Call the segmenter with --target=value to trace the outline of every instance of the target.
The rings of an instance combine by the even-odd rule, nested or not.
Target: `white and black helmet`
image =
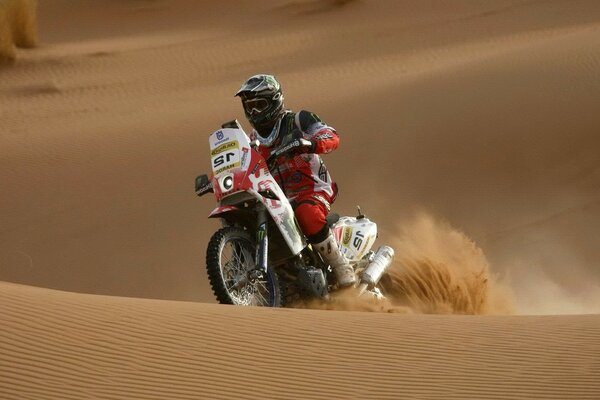
[[[281,86],[273,75],[259,74],[251,77],[242,85],[235,95],[240,97],[244,108],[245,115],[258,134],[258,140],[263,144],[268,146],[274,142],[278,134],[279,130],[276,126],[280,117],[284,112],[283,95],[281,90]]]

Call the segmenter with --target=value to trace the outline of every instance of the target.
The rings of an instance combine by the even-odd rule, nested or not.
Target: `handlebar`
[[[291,151],[296,149],[303,148],[312,149],[314,144],[310,141],[302,138],[297,138],[283,145],[271,152],[271,154],[267,160],[267,164],[270,170],[272,164],[276,159],[285,154]]]

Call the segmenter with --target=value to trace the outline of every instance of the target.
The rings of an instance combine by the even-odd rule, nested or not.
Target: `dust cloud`
[[[330,301],[326,303],[311,302],[304,306],[309,308],[350,311],[390,312],[436,314],[510,314],[514,312],[514,301],[512,292],[505,282],[494,275],[482,250],[465,234],[446,223],[438,220],[426,213],[420,213],[407,223],[399,226],[398,235],[390,241],[395,251],[395,259],[381,282],[381,287],[387,298],[380,302],[367,297],[357,297],[353,290],[346,290],[332,294]]]
[[[395,259],[381,285],[394,304],[406,306],[418,313],[453,314],[508,314],[514,311],[514,300],[510,288],[493,273],[483,251],[468,236],[446,223],[437,220],[429,214],[419,213],[407,224],[400,227],[398,236],[392,242],[396,252]]]

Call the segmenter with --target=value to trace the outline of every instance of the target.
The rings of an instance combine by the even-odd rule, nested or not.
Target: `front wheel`
[[[242,229],[234,227],[227,227],[221,229],[214,234],[209,243],[206,258],[207,272],[212,289],[219,303],[249,306],[281,307],[283,303],[283,297],[281,292],[277,275],[270,267],[265,275],[256,270],[255,256],[256,252],[256,246],[255,242],[249,233]]]

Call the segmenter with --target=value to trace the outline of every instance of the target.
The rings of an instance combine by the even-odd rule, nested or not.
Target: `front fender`
[[[224,205],[226,206],[221,206],[217,207],[209,214],[208,218],[219,218],[224,214],[232,211],[236,211],[240,210],[239,207],[232,205]]]

